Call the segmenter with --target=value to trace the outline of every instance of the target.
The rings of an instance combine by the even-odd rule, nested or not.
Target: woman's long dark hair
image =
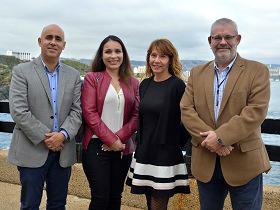
[[[109,35],[102,41],[97,51],[92,63],[92,67],[91,71],[96,72],[104,71],[106,68],[106,67],[103,61],[102,57],[104,45],[109,41],[115,41],[119,43],[121,45],[123,53],[123,61],[120,67],[119,72],[120,79],[128,85],[129,83],[129,77],[133,75],[129,57],[126,49],[125,46],[121,40],[121,39],[116,36],[112,35]]]

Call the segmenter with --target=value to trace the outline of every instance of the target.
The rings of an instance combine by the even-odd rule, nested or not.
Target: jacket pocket
[[[240,143],[239,145],[241,152],[247,152],[252,151],[258,149],[262,146],[262,143],[260,139],[256,139],[246,142]]]

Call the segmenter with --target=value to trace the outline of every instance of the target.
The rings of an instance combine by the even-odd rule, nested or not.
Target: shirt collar
[[[45,70],[47,73],[54,73],[58,72],[61,66],[61,64],[60,60],[59,60],[57,65],[54,71],[53,72],[49,71],[48,67],[47,66],[44,62],[42,58],[43,57],[40,57]]]
[[[227,71],[231,69],[237,57],[237,53],[234,58],[230,64],[225,68],[223,68]],[[215,61],[214,64],[214,68],[215,70],[219,70],[218,66],[217,65]]]

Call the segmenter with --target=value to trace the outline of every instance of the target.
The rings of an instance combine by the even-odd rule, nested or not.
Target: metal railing
[[[275,134],[280,135],[280,119],[266,119],[263,123],[261,127],[262,131],[262,133],[271,134]],[[265,145],[269,156],[270,161],[273,161],[280,162],[280,146],[272,145]],[[15,123],[13,122],[5,122],[0,120],[0,132],[11,133],[13,132],[13,127],[14,129]],[[81,148],[82,134],[82,130],[80,129],[78,134],[76,137],[76,146],[77,158],[77,162],[81,162]],[[7,102],[0,102],[0,113],[9,113],[9,103]],[[186,157],[190,159],[190,150],[186,150]],[[190,165],[190,160],[189,163]]]

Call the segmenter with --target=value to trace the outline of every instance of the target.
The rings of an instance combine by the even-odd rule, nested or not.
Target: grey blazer
[[[8,156],[8,161],[13,164],[24,167],[40,167],[45,163],[49,151],[44,142],[45,134],[52,131],[53,125],[53,112],[51,102],[51,96],[48,78],[40,57],[32,61],[18,65],[13,68],[11,84],[10,85],[9,100],[10,112],[13,119],[16,124],[13,133]],[[78,71],[67,65],[61,64],[58,81],[58,106],[59,124],[61,129],[65,129],[69,133],[70,141],[65,141],[65,145],[60,155],[60,166],[67,167],[72,165],[76,162],[75,143],[75,136],[81,124],[81,106],[80,102],[81,84],[80,75]]]

